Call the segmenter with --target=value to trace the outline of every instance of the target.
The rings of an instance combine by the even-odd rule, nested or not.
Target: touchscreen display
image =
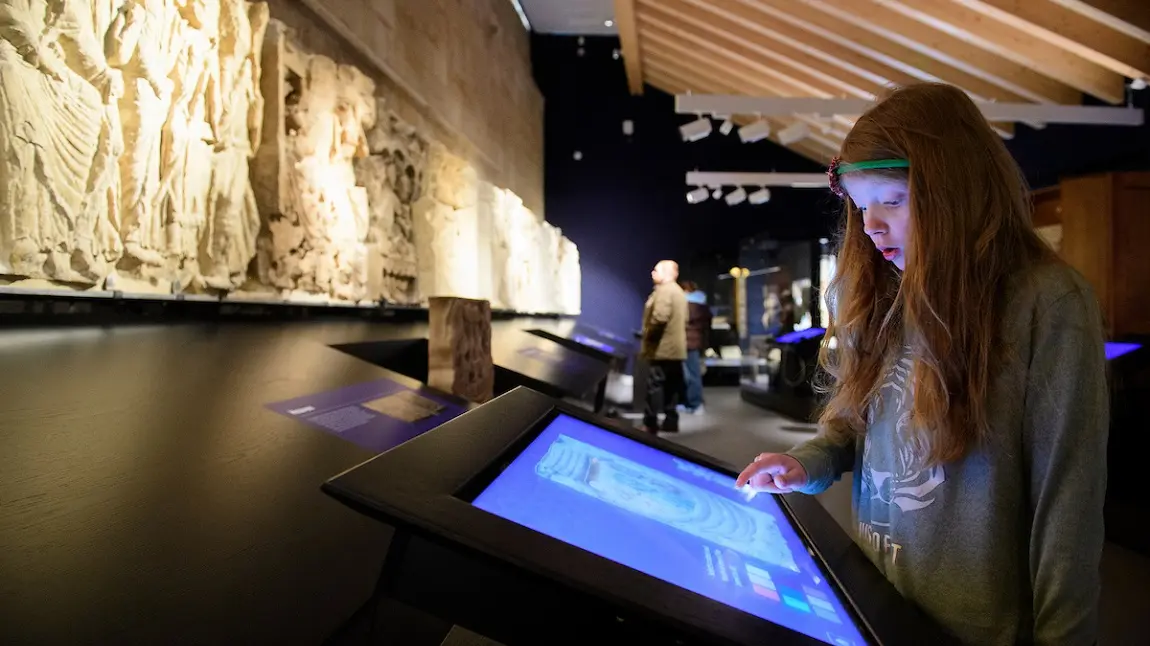
[[[829,644],[861,646],[866,643],[776,501],[768,494],[749,496],[733,489],[735,479],[568,416],[559,414],[472,502],[486,511],[657,578]]]

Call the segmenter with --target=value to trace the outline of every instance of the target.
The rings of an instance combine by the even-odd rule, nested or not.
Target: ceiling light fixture
[[[771,129],[770,124],[765,120],[760,119],[739,129],[739,137],[743,143],[754,143],[765,139],[770,135]]]
[[[710,197],[707,189],[703,187],[699,187],[687,193],[687,202],[693,204],[704,202]]]
[[[746,201],[748,195],[744,188],[738,187],[726,196],[725,201],[730,206],[734,206]]]
[[[712,121],[705,117],[700,117],[694,121],[687,123],[680,127],[681,136],[685,142],[694,142],[702,139],[710,135],[713,129]]]
[[[747,186],[770,187],[812,188],[827,188],[826,172],[818,173],[756,172],[718,172],[688,171],[685,175],[685,186]]]
[[[789,126],[778,133],[779,142],[785,146],[788,146],[798,142],[810,135],[810,128],[806,123],[799,121]]]
[[[863,114],[873,106],[875,102],[864,99],[797,97],[759,97],[732,95],[681,94],[676,96],[676,111],[681,114],[703,114],[712,113],[757,115],[771,117],[790,117],[794,115],[812,115],[821,117],[844,116],[851,117]],[[1100,106],[974,101],[988,122],[1008,121],[1089,125],[1140,126],[1146,122],[1144,109],[1128,106]]]
[[[754,205],[759,205],[767,203],[770,199],[770,190],[764,187],[751,193],[748,197],[749,202]]]
[[[610,28],[614,26],[614,21],[609,19],[604,22],[604,26],[608,28]]]

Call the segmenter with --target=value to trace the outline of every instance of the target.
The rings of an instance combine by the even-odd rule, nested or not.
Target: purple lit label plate
[[[1126,343],[1108,342],[1104,344],[1105,346],[1105,356],[1108,361],[1141,349],[1142,345],[1133,343]]]
[[[576,342],[612,354],[616,351],[614,347],[587,336],[578,334],[576,334],[571,338]]]
[[[412,389],[390,379],[380,379],[321,393],[296,398],[266,405],[273,412],[300,420],[314,427],[352,442],[365,449],[376,452],[384,452],[448,421],[464,413],[466,409],[442,395],[426,389]]]
[[[826,330],[823,328],[813,327],[806,329],[789,333],[777,337],[774,341],[781,344],[793,344],[805,340],[812,339],[825,334]]]

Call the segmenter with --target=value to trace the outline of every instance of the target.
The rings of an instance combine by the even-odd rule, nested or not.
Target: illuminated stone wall
[[[495,308],[525,312],[578,313],[578,254],[573,245],[507,190],[492,186],[470,163],[396,114],[373,78],[354,65],[302,49],[291,30],[269,16],[268,5],[237,0],[63,0],[47,4],[0,0],[0,73],[3,83],[0,131],[0,287],[198,294],[310,302],[426,304],[431,297],[450,296],[490,300]]]

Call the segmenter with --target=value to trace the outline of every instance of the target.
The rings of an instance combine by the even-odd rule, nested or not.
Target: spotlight
[[[763,119],[739,128],[739,137],[743,143],[754,143],[765,139],[769,136],[771,131],[770,124]]]
[[[604,26],[609,28],[614,26],[614,21],[609,19],[604,22]]]
[[[725,199],[727,204],[730,206],[735,206],[745,201],[748,196],[744,188],[739,187],[727,195]]]
[[[714,114],[713,118],[717,120],[722,118],[722,122],[719,129],[720,133],[725,136],[729,135],[733,130],[734,124],[730,117],[726,115]]]
[[[751,204],[758,205],[764,204],[770,200],[770,190],[764,187],[751,193],[748,197],[748,200]]]
[[[805,122],[797,122],[777,133],[779,142],[784,145],[790,145],[798,142],[810,135],[810,129]]]
[[[704,202],[710,197],[707,189],[703,187],[699,187],[687,193],[687,202],[693,204]]]
[[[722,186],[712,186],[712,198],[716,200],[722,198]]]
[[[1146,89],[1148,85],[1147,80],[1142,78],[1137,78],[1132,80],[1130,84],[1130,88],[1135,91],[1140,91]]]
[[[705,117],[700,118],[684,125],[679,128],[684,142],[694,142],[702,139],[711,134],[713,128],[711,120]]]

